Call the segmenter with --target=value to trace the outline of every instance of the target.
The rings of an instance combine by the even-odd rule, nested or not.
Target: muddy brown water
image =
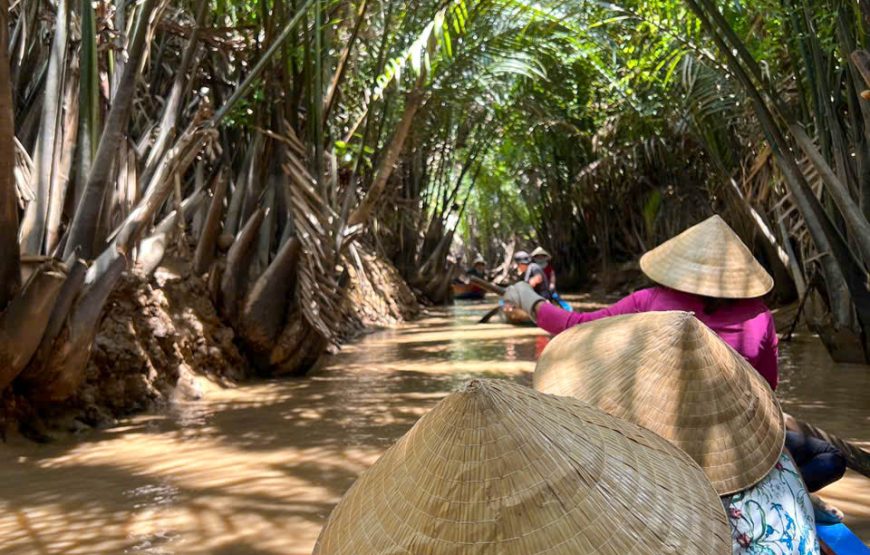
[[[203,400],[179,405],[168,413],[136,416],[109,430],[88,433],[48,445],[37,445],[15,437],[0,449],[0,554],[265,554],[308,555],[329,512],[357,476],[441,397],[471,376],[488,376],[530,383],[535,360],[547,339],[538,329],[475,323],[492,305],[466,304],[440,311],[400,328],[375,333],[346,348],[309,379],[252,383],[233,389],[209,388]],[[783,346],[781,398],[786,409],[844,437],[870,446],[870,368],[833,364],[815,338],[799,335],[794,342]],[[870,538],[870,480],[850,475],[823,494],[848,513],[852,525],[866,541]],[[574,299],[584,310],[597,306],[586,298]]]

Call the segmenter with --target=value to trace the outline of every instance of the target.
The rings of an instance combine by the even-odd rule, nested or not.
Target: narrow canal
[[[167,414],[141,415],[107,431],[93,432],[48,445],[37,445],[16,437],[0,448],[0,553],[11,554],[261,554],[308,555],[330,510],[358,475],[444,394],[471,376],[490,376],[530,383],[534,361],[548,340],[541,331],[495,323],[480,326],[475,322],[493,305],[467,304],[440,311],[397,329],[374,333],[341,351],[308,379],[252,383],[233,389],[210,388],[203,400],[179,405]],[[783,385],[780,394],[785,409],[845,438],[870,446],[870,368],[833,364],[815,338],[800,336],[782,348]],[[849,521],[866,542],[870,539],[870,481],[852,474],[822,494],[849,514]],[[599,306],[583,297],[574,302],[583,310]]]

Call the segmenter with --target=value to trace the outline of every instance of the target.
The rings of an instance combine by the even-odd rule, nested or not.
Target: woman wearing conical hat
[[[486,279],[486,262],[482,255],[477,254],[473,261],[472,266],[467,269],[466,273],[470,276],[479,277],[477,278]]]
[[[793,459],[784,447],[785,431],[783,415],[771,388],[745,360],[689,312],[669,311],[616,316],[571,329],[550,342],[538,362],[533,379],[534,387],[543,392],[577,398],[601,409],[610,414],[649,429],[689,454],[703,469],[722,498],[731,525],[733,554],[738,555],[760,554],[799,555],[819,553],[812,502]]]
[[[505,300],[527,311],[540,327],[556,335],[574,326],[618,315],[671,310],[691,312],[752,365],[775,391],[778,383],[777,338],[773,317],[761,298],[773,288],[773,279],[755,259],[749,249],[721,217],[714,215],[643,255],[640,260],[641,269],[658,286],[640,290],[601,310],[583,313],[565,311],[549,303],[541,303],[541,298],[521,283],[509,287],[504,296]],[[845,460],[833,445],[789,431],[787,444],[798,462],[811,491],[815,491],[841,478],[845,471]],[[830,518],[840,518],[841,513],[834,511]]]
[[[532,260],[542,268],[547,278],[549,285],[549,289],[551,293],[556,293],[556,276],[552,261],[552,256],[542,247],[538,245],[531,253]]]
[[[772,315],[760,298],[773,288],[773,279],[755,259],[747,247],[721,217],[714,215],[643,255],[640,261],[641,269],[657,286],[635,292],[607,308],[587,313],[569,312],[547,303],[540,303],[543,299],[522,284],[511,286],[505,293],[505,300],[520,307],[531,315],[540,327],[555,335],[576,325],[616,315],[654,311],[679,310],[692,312],[751,363],[775,390],[778,381],[777,360],[777,339]]]

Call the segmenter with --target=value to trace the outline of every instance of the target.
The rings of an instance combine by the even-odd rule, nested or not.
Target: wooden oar
[[[482,317],[478,322],[478,324],[486,324],[498,313],[502,306],[497,306],[491,310]]]
[[[844,440],[813,425],[790,416],[791,420],[795,423],[799,431],[807,436],[825,441],[833,445],[839,450],[846,460],[847,467],[861,474],[866,477],[870,478],[870,453],[851,442]]]
[[[468,276],[469,282],[481,288],[500,296],[504,295],[505,288],[499,286],[495,284],[474,276]]]
[[[483,289],[500,296],[504,294],[505,289],[490,282],[474,276],[467,276],[469,282]],[[498,313],[502,306],[496,306],[481,318],[478,322],[479,324],[483,324],[487,323]]]

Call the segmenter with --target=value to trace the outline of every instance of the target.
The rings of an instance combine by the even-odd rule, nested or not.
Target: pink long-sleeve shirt
[[[677,310],[691,312],[747,360],[768,382],[772,389],[776,389],[778,382],[778,368],[777,364],[778,340],[772,315],[761,299],[743,299],[724,305],[711,314],[705,314],[703,298],[693,294],[676,291],[665,287],[654,287],[638,291],[603,309],[587,313],[569,312],[549,303],[539,303],[537,310],[537,322],[540,327],[553,334],[557,334],[573,326],[612,316],[634,313]]]

